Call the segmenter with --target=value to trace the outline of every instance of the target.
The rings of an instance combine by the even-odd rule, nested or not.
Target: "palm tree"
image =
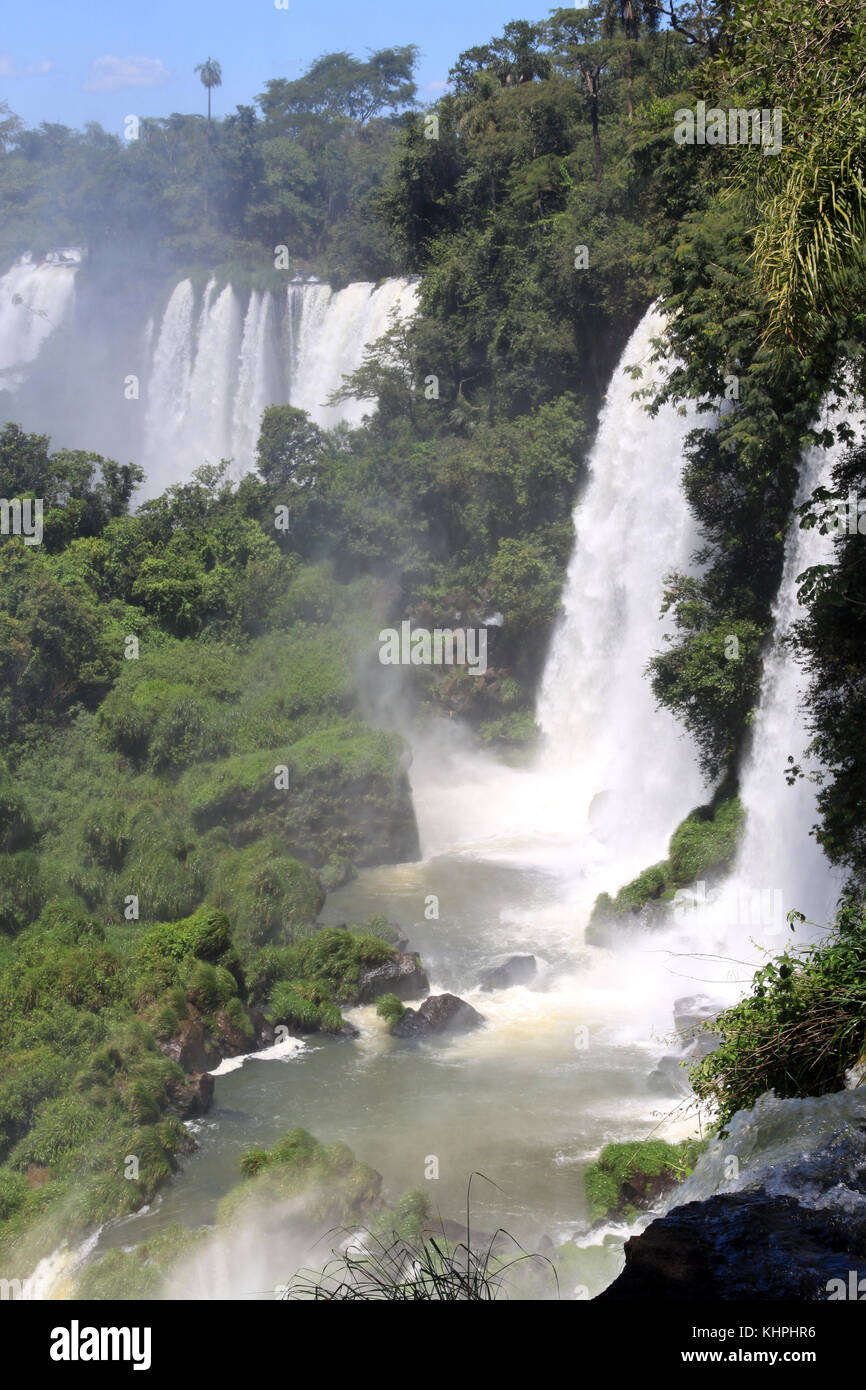
[[[200,73],[200,80],[207,90],[208,98],[208,125],[206,131],[206,162],[205,185],[205,213],[208,209],[209,197],[208,185],[209,181],[209,137],[211,118],[211,97],[212,89],[221,85],[222,81],[220,62],[208,58],[204,63],[197,65],[193,71]]]
[[[206,61],[196,66],[194,71],[200,74],[200,80],[207,90],[208,96],[208,123],[211,119],[211,94],[213,88],[221,86],[222,82],[221,67],[219,62],[208,57]]]

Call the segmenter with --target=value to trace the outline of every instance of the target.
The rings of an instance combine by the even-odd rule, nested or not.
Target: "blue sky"
[[[125,115],[158,116],[177,111],[206,111],[206,96],[192,68],[209,56],[221,62],[224,85],[214,93],[214,115],[226,115],[240,103],[251,103],[269,77],[297,77],[320,53],[345,49],[362,57],[366,50],[415,42],[422,52],[417,72],[421,100],[436,97],[458,52],[491,37],[513,18],[542,19],[554,8],[552,0],[375,0],[373,4],[334,0],[288,0],[289,9],[277,9],[273,0],[76,0],[40,0],[24,4],[7,3],[0,37],[0,97],[31,126],[48,119],[79,127],[92,120],[119,134]]]

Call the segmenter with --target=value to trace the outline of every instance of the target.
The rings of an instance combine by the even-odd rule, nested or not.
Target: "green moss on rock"
[[[198,766],[185,775],[182,786],[196,828],[201,831],[222,825],[232,845],[238,847],[270,834],[277,836],[288,854],[298,854],[318,867],[326,864],[335,856],[358,865],[408,860],[418,857],[418,834],[403,757],[403,741],[396,735],[374,730],[357,721],[345,719],[326,728],[316,730],[292,744],[229,757],[213,765]],[[279,767],[288,768],[288,788],[274,770]]]
[[[701,880],[710,881],[723,873],[733,861],[743,824],[743,810],[738,797],[732,797],[714,806],[696,808],[676,829],[670,839],[668,859],[648,868],[619,890],[615,897],[603,892],[597,898],[587,931],[587,940],[602,940],[604,926],[638,914],[655,904],[668,904],[678,890]]]
[[[239,1161],[245,1180],[220,1202],[217,1216],[220,1225],[233,1223],[252,1209],[271,1209],[288,1198],[300,1199],[293,1206],[293,1221],[303,1224],[318,1225],[322,1223],[341,1224],[359,1221],[381,1208],[382,1176],[368,1165],[358,1161],[349,1147],[339,1142],[323,1144],[303,1129],[297,1128],[284,1135],[271,1149],[257,1148],[246,1152]]]
[[[595,1221],[613,1216],[631,1218],[636,1212],[649,1209],[658,1198],[688,1175],[706,1146],[706,1140],[685,1140],[673,1145],[658,1138],[643,1141],[606,1144],[595,1163],[589,1165],[584,1172],[584,1188],[591,1219]]]
[[[400,999],[392,993],[381,995],[377,1002],[376,1009],[377,1016],[384,1019],[390,1028],[395,1023],[401,1019],[406,1011],[406,1007]]]
[[[179,1261],[210,1237],[206,1229],[190,1230],[173,1223],[130,1250],[113,1249],[85,1265],[77,1278],[73,1295],[75,1299],[122,1300],[160,1299],[166,1278]]]

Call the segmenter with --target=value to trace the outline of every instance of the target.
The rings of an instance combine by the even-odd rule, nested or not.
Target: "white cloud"
[[[426,84],[425,90],[432,93],[446,91],[449,85],[448,81],[439,80],[437,81],[431,81]]]
[[[165,85],[171,81],[172,74],[160,59],[143,57],[118,58],[110,54],[93,61],[88,79],[83,85],[86,91],[113,91],[125,88],[151,88]]]
[[[43,75],[53,70],[53,64],[49,61],[45,60],[20,66],[8,55],[0,55],[0,78],[13,78]]]

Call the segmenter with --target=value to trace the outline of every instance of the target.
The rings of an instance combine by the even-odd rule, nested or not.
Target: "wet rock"
[[[483,972],[478,985],[483,992],[490,992],[511,988],[515,986],[529,983],[537,975],[537,962],[533,955],[513,955],[501,965]]]
[[[449,1033],[456,1034],[473,1030],[484,1022],[483,1016],[464,1001],[453,994],[446,993],[441,995],[428,997],[417,1009],[407,1009],[400,1020],[393,1025],[391,1032],[393,1036],[405,1039],[420,1039]]]
[[[851,1270],[860,1278],[866,1275],[866,1216],[853,1217],[849,1211],[807,1208],[790,1196],[772,1196],[762,1190],[710,1198],[678,1207],[626,1242],[624,1272],[597,1298],[607,1301],[660,1300],[827,1300],[830,1280],[841,1279],[847,1288]]]
[[[647,1086],[654,1094],[659,1092],[681,1096],[689,1095],[692,1091],[688,1075],[688,1066],[693,1064],[690,1058],[683,1053],[664,1055],[648,1077]]]
[[[207,1071],[220,1063],[223,1054],[220,1048],[206,1031],[198,1018],[189,1018],[181,1021],[178,1034],[167,1042],[161,1045],[161,1051],[178,1063],[184,1072]]]
[[[719,1012],[722,1006],[703,994],[678,998],[674,1003],[674,1027],[678,1033],[690,1033],[700,1028],[707,1020],[715,1017]]]
[[[514,1242],[506,1232],[498,1231],[493,1234],[477,1230],[470,1226],[468,1233],[465,1220],[459,1221],[438,1217],[422,1224],[421,1233],[425,1240],[447,1240],[455,1249],[455,1257],[459,1262],[458,1248],[465,1256],[466,1246],[477,1253],[490,1251],[493,1256],[505,1255],[514,1248]]]
[[[722,1006],[705,994],[678,998],[674,1004],[674,1028],[683,1041],[679,1052],[664,1055],[647,1080],[651,1090],[663,1090],[682,1097],[693,1091],[688,1076],[689,1069],[716,1050],[721,1040],[718,1034],[700,1031],[705,1022],[716,1017]]]
[[[371,1003],[382,995],[390,993],[401,999],[416,998],[429,990],[429,982],[418,955],[401,951],[394,957],[375,966],[362,970],[359,976],[357,997],[358,1003]]]
[[[169,1091],[173,1105],[182,1119],[193,1118],[207,1113],[212,1104],[215,1084],[213,1076],[206,1072],[193,1072],[182,1081],[176,1082]]]
[[[255,1032],[256,1043],[259,1048],[270,1047],[275,1042],[276,1036],[274,1025],[269,1021],[265,1015],[264,1009],[258,1006],[254,1006],[249,1009],[249,1016],[251,1024]]]

